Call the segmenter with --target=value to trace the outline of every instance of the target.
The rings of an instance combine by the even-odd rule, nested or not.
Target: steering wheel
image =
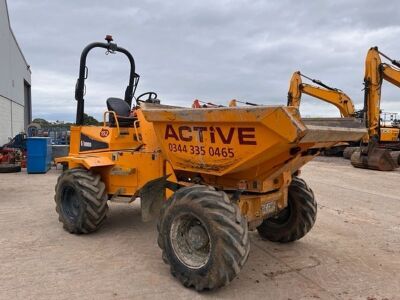
[[[157,93],[153,92],[147,92],[145,93],[144,93],[138,96],[136,99],[137,102],[152,102],[157,99]],[[145,98],[146,95],[147,97],[147,99],[143,100],[140,98]]]

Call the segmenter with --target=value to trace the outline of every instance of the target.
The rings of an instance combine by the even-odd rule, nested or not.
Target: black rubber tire
[[[355,151],[359,150],[359,147],[348,146],[350,147],[346,147],[343,152],[343,158],[348,159],[350,159],[352,155]]]
[[[66,163],[62,163],[62,171],[64,172],[68,170],[69,168],[68,164]]]
[[[21,166],[13,164],[0,164],[0,173],[12,173],[21,172]]]
[[[344,150],[342,146],[334,146],[334,147],[326,149],[323,151],[322,151],[320,155],[322,156],[331,157],[342,157],[344,152]]]
[[[303,179],[296,177],[295,176],[289,186],[288,195],[288,206],[275,217],[264,220],[262,224],[257,228],[259,235],[264,239],[274,242],[286,243],[298,240],[305,236],[311,229],[316,221],[317,211],[317,204],[315,200],[314,194]]]
[[[68,232],[77,234],[94,232],[101,226],[106,218],[108,210],[107,202],[108,198],[106,191],[105,185],[101,180],[100,175],[84,169],[77,168],[64,171],[59,177],[55,189],[56,194],[54,198],[56,203],[56,210],[59,216],[59,221],[63,224],[63,228]]]
[[[195,185],[195,186],[181,188],[163,205],[158,225],[159,236],[158,241],[159,246],[162,250],[162,256],[165,263],[169,264],[171,273],[186,287],[193,287],[198,291],[215,289],[227,284],[235,278],[247,260],[250,248],[250,241],[248,235],[248,228],[246,219],[241,214],[237,205],[230,202],[229,198],[225,193],[208,186]],[[193,268],[182,262],[172,245],[171,236],[171,230],[174,220],[187,215],[194,215],[201,223],[208,235],[209,241],[208,257],[202,266]],[[190,244],[186,238],[186,245]]]

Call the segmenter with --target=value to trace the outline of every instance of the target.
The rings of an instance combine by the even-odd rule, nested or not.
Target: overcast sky
[[[137,94],[148,91],[156,91],[164,104],[190,105],[195,98],[220,104],[227,104],[231,98],[265,104],[286,104],[288,84],[293,71],[300,70],[305,74],[345,91],[353,100],[357,108],[362,108],[364,61],[367,50],[372,46],[379,46],[380,50],[396,59],[400,59],[400,2],[395,0],[387,1],[336,0],[332,1],[215,1],[143,1],[121,0],[115,1],[8,0],[12,28],[32,70],[33,117],[43,117],[50,120],[74,120],[76,108],[74,97],[74,88],[78,73],[80,52],[89,42],[102,41],[106,34],[111,34],[117,44],[131,51],[136,61],[136,70],[141,76]],[[111,96],[122,97],[127,83],[129,70],[126,58],[121,55],[105,56],[103,50],[92,51],[88,58],[89,76],[87,81],[86,112],[100,118],[106,107],[106,99]],[[303,115],[322,116],[338,116],[337,108],[304,95],[301,111]],[[384,111],[400,112],[400,90],[385,82],[382,95],[382,107]]]

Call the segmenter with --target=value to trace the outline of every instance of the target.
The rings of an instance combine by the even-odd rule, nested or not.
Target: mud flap
[[[399,167],[398,163],[392,158],[391,151],[383,148],[379,148],[377,142],[372,141],[366,146],[362,147],[358,150],[353,153],[351,157],[351,163],[354,167],[371,169],[375,170],[386,171],[391,171]]]
[[[165,199],[165,189],[168,188],[175,191],[179,188],[178,184],[168,181],[167,178],[171,175],[167,175],[162,177],[155,179],[146,183],[140,191],[141,211],[142,221],[146,222],[150,221],[158,217],[162,204]]]

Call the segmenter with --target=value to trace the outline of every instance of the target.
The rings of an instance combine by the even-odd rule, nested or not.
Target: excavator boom
[[[301,97],[303,93],[324,101],[333,105],[337,107],[343,117],[351,117],[355,116],[355,109],[352,100],[342,91],[338,89],[332,88],[328,86],[317,80],[309,78],[313,82],[323,87],[323,88],[308,84],[302,83],[302,76],[308,78],[298,71],[293,73],[290,83],[288,95],[288,106],[293,106],[299,108],[301,101]]]
[[[365,84],[364,105],[364,110],[366,114],[365,122],[368,129],[370,138],[379,136],[380,111],[381,88],[383,77],[381,71],[381,66],[382,62],[377,48],[374,47],[369,49],[366,58],[365,65],[364,86]]]
[[[294,72],[291,78],[289,88],[288,95],[288,99],[287,106],[293,106],[297,108],[301,107],[300,106],[301,100],[301,87],[302,83],[301,74],[299,71],[295,71],[297,72]]]

